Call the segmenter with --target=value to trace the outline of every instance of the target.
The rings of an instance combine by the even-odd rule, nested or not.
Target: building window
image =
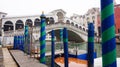
[[[4,31],[14,30],[12,29],[14,29],[13,22],[9,21],[6,21],[4,25]]]
[[[5,16],[6,15],[2,15],[3,19]]]
[[[50,17],[49,20],[49,24],[54,24],[55,22],[55,21],[53,17]]]
[[[85,31],[85,28],[83,28],[83,31]]]
[[[76,25],[75,25],[77,29],[78,27],[77,23]]]
[[[38,18],[36,18],[34,22],[34,25],[35,27],[40,26],[40,19]]]
[[[74,26],[74,23],[72,21],[71,25]]]
[[[89,21],[89,17],[88,16],[86,20]]]
[[[79,25],[79,29],[82,29],[81,25],[80,27]]]
[[[15,28],[16,30],[21,29],[25,28],[24,27],[23,21],[21,20],[17,20],[15,24]]]
[[[57,14],[58,18],[58,22],[63,22],[64,18],[64,14],[62,12],[58,12]]]
[[[120,27],[118,30],[118,33],[120,33]]]
[[[27,19],[25,23],[27,25],[31,27],[33,23],[31,19]]]
[[[95,16],[92,16],[93,24],[95,23]]]
[[[68,20],[66,20],[66,24],[70,24],[70,21]]]

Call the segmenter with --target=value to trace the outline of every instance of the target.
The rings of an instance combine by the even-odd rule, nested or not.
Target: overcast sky
[[[8,16],[19,16],[23,15],[21,16],[26,15],[35,15],[39,14],[38,15],[42,13],[43,10],[46,14],[54,10],[59,9],[63,9],[66,13],[67,11],[67,16],[69,16],[73,14],[74,13],[81,15],[85,14],[87,11],[89,9],[93,7],[100,7],[100,0],[0,0],[0,12],[3,12],[8,13]],[[117,4],[120,4],[120,0],[116,0]]]

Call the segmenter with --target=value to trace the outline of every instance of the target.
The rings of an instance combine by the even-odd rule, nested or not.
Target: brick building
[[[120,33],[120,4],[117,4],[117,6],[116,4],[114,8],[115,12],[115,24],[116,30],[116,34]]]

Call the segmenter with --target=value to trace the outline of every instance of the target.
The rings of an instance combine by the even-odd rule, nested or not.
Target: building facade
[[[116,4],[118,5],[115,5],[114,10],[115,8],[115,24],[116,30],[116,34],[120,34],[120,4]]]
[[[89,9],[86,14],[82,15],[72,14],[74,15],[70,17],[71,19],[72,20],[78,23],[79,24],[80,24],[86,27],[88,26],[88,23],[93,23],[95,27],[95,33],[97,36],[99,32],[98,29],[98,19],[100,18],[99,15],[100,13],[99,8],[91,8],[93,9]]]
[[[6,17],[7,13],[1,12],[0,13],[0,37],[2,34],[2,28],[3,30],[2,25],[2,19]]]
[[[101,36],[101,22],[100,9],[98,8],[92,8],[88,10],[86,14],[83,15],[73,14],[73,16],[71,16],[71,19],[80,24],[87,27],[88,23],[90,22],[94,23],[95,30],[95,34],[98,36]],[[120,32],[120,4],[116,4],[115,0],[114,3],[115,4],[114,7],[115,23],[116,30],[116,34],[119,34]]]

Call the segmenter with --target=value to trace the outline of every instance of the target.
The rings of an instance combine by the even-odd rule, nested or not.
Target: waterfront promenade
[[[0,61],[1,64],[0,67],[48,67],[46,65],[42,64],[36,59],[32,58],[27,55],[24,55],[26,54],[19,50],[10,50],[10,51],[6,48],[2,48],[2,50],[1,50],[3,53],[3,57],[0,59],[3,59],[3,61]]]

